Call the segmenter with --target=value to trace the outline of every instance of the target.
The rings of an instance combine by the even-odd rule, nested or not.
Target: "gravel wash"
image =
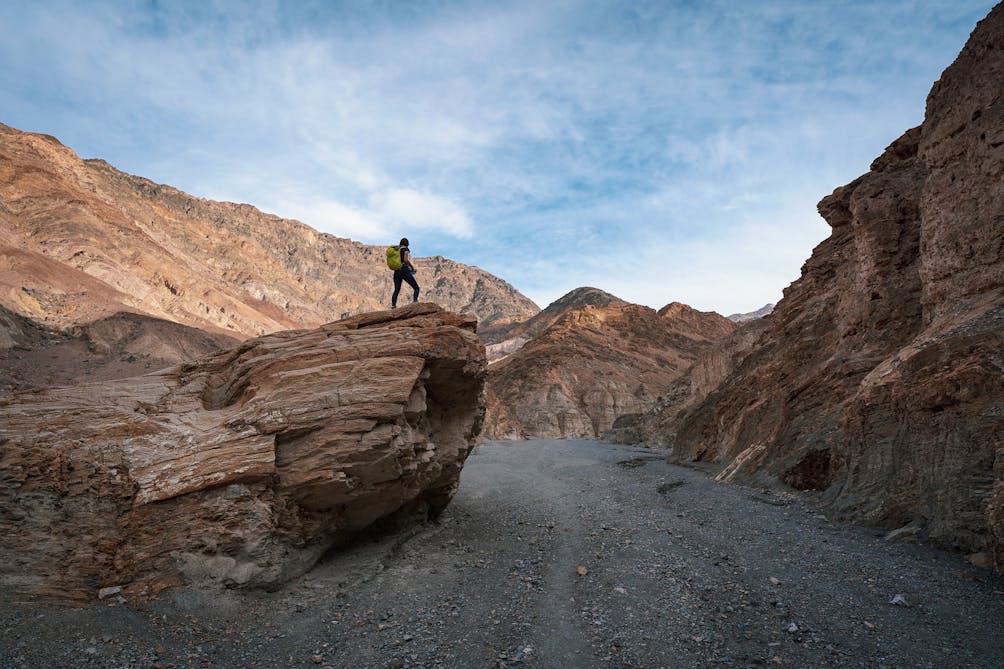
[[[134,667],[471,668],[911,667],[1004,668],[1004,579],[968,564],[963,557],[923,545],[886,541],[882,532],[829,520],[814,506],[812,495],[715,483],[701,472],[667,463],[661,452],[584,440],[488,442],[475,449],[464,468],[457,497],[434,524],[369,539],[324,560],[305,576],[276,593],[174,589],[152,603],[111,599],[78,610],[16,601],[11,592],[0,595],[0,667]]]

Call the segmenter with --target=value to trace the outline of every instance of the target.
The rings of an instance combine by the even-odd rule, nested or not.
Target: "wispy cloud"
[[[378,211],[399,228],[413,227],[419,230],[431,230],[440,229],[459,238],[465,239],[471,237],[473,230],[472,223],[462,208],[445,198],[405,188],[396,188],[386,192],[376,194],[374,203]]]
[[[142,4],[111,1],[89,3],[46,1],[0,5],[0,25],[8,26],[0,43],[0,122],[54,134],[86,156],[101,156],[123,169],[174,185],[198,195],[245,201],[335,234],[377,244],[408,234],[418,255],[440,254],[494,271],[543,304],[578,285],[591,284],[656,307],[675,299],[726,312],[747,310],[776,299],[827,230],[814,211],[819,198],[866,170],[869,162],[902,131],[921,121],[927,91],[993,1],[960,0],[815,3],[790,1],[681,3],[561,2],[273,3],[185,2]]]

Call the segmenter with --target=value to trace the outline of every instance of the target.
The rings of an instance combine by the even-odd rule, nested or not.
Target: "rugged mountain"
[[[436,305],[421,303],[393,311],[375,312],[312,329],[273,333],[190,363],[128,379],[19,393],[0,400],[0,578],[3,587],[22,596],[85,602],[112,591],[143,597],[178,583],[271,588],[307,570],[324,553],[373,523],[434,515],[449,503],[483,418],[482,388],[486,365],[474,318],[442,311]]]
[[[775,303],[769,303],[758,309],[752,312],[741,313],[737,313],[729,315],[728,318],[733,321],[738,323],[742,323],[757,319],[762,318],[770,314],[775,307]]]
[[[599,436],[609,429],[618,415],[640,412],[650,407],[661,393],[688,368],[698,353],[733,330],[737,326],[718,314],[698,312],[676,302],[657,312],[649,308],[626,303],[594,289],[578,289],[556,303],[570,304],[582,299],[598,301],[565,310],[540,333],[510,355],[490,365],[486,392],[488,408],[485,433],[490,438],[562,438]],[[550,307],[541,313],[560,311]]]
[[[65,328],[91,322],[118,312],[140,313],[239,338],[290,328],[315,326],[355,313],[389,306],[390,282],[382,249],[323,234],[300,223],[264,213],[250,206],[195,198],[176,189],[122,173],[101,160],[83,160],[52,137],[22,132],[0,124],[0,304],[51,327]],[[453,311],[472,314],[485,324],[506,319],[525,319],[540,310],[510,285],[484,271],[438,257],[417,258],[424,298]]]
[[[494,361],[512,353],[522,347],[529,340],[539,335],[551,325],[571,310],[588,305],[601,306],[627,303],[612,295],[596,288],[588,287],[580,287],[569,292],[536,314],[525,320],[502,320],[479,329],[479,336],[485,344],[489,361]]]
[[[94,381],[103,381],[140,375],[210,354],[237,344],[238,340],[222,334],[210,333],[173,322],[133,313],[120,313],[62,331],[49,329],[0,306],[0,395],[14,391],[59,385],[73,385]]]
[[[900,136],[871,166],[871,171],[823,199],[818,208],[833,230],[804,265],[801,278],[789,287],[753,342],[733,347],[733,359],[720,369],[721,382],[663,410],[660,433],[679,457],[725,463],[725,476],[780,480],[798,488],[822,490],[831,508],[847,517],[889,528],[905,526],[937,543],[974,552],[989,552],[998,569],[1004,570],[1004,162],[1004,6],[998,5],[977,27],[961,53],[930,91],[924,123]]]

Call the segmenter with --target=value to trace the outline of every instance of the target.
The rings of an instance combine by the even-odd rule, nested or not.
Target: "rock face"
[[[799,488],[825,490],[825,499],[845,516],[892,529],[910,524],[922,528],[921,535],[943,545],[976,552],[990,550],[998,569],[1004,569],[1004,187],[1004,6],[998,6],[979,24],[961,54],[930,91],[924,124],[903,134],[872,164],[870,172],[823,199],[818,208],[832,228],[831,236],[817,247],[745,355],[731,365],[720,384],[695,401],[664,408],[662,434],[681,457],[727,462],[726,476],[774,478]]]
[[[672,382],[685,372],[698,353],[737,327],[719,314],[699,312],[675,302],[659,312],[610,297],[591,304],[569,308],[551,321],[549,326],[509,356],[491,365],[487,390],[488,411],[485,433],[490,439],[598,437],[610,429],[618,415],[647,410]],[[562,299],[564,304],[574,304],[578,301],[575,294]],[[594,296],[593,289],[580,289],[579,295]],[[549,307],[543,313],[556,312]]]
[[[436,513],[448,503],[457,486],[459,473],[481,427],[484,409],[482,393],[486,364],[473,317],[444,312],[434,305],[421,303],[391,312],[378,312],[333,323],[312,330],[286,331],[251,340],[221,353],[145,376],[117,381],[21,393],[0,401],[0,535],[0,583],[29,596],[82,601],[93,599],[101,588],[121,586],[127,596],[147,596],[173,584],[214,582],[230,586],[274,587],[305,570],[330,547],[378,520],[414,513]]]
[[[674,381],[650,408],[642,413],[621,415],[615,421],[611,429],[602,435],[603,439],[613,443],[634,444],[643,442],[649,445],[671,448],[676,441],[676,430],[684,413],[707,399],[759,343],[762,335],[769,326],[769,318],[760,317],[743,323],[733,331],[705,348],[698,354],[690,367],[681,377]]]
[[[136,312],[243,339],[282,329],[316,326],[352,314],[388,308],[391,289],[390,272],[385,268],[384,249],[321,234],[303,224],[263,213],[250,206],[197,199],[173,188],[122,173],[101,160],[83,160],[52,137],[21,132],[0,123],[0,305],[54,328],[77,326],[121,312]],[[524,319],[540,311],[532,302],[503,281],[479,269],[437,257],[416,259],[424,298],[453,311],[472,314],[485,324],[501,319]],[[416,253],[421,253],[420,240],[416,240]]]

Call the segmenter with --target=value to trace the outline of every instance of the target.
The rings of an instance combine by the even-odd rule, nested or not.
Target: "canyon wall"
[[[819,210],[833,231],[817,248],[754,338],[735,348],[719,385],[681,397],[645,419],[643,433],[671,445],[677,457],[722,462],[730,476],[779,480],[798,488],[824,491],[823,500],[846,517],[890,528],[911,525],[935,543],[989,555],[1004,570],[1004,118],[1004,7],[998,6],[979,24],[963,50],[930,91],[924,123],[893,142],[864,175],[820,201]]]

